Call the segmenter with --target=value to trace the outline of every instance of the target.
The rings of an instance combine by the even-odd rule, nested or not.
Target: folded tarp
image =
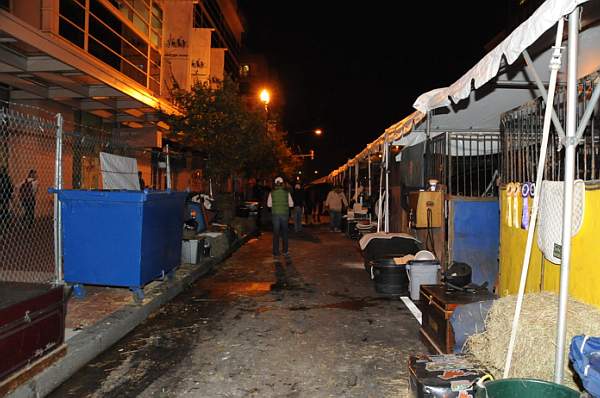
[[[573,337],[570,347],[569,356],[574,369],[579,376],[586,391],[596,398],[600,398],[600,337],[594,337],[578,335]]]
[[[455,339],[454,352],[459,353],[463,352],[464,346],[467,339],[472,335],[482,333],[485,329],[485,320],[494,300],[487,300],[478,302],[470,303],[457,306],[450,317],[450,322],[452,326]]]

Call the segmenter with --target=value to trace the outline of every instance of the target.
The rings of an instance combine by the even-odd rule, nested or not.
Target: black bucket
[[[409,283],[405,265],[396,265],[393,257],[369,261],[369,263],[371,274],[374,284],[375,292],[383,294],[407,296]]]

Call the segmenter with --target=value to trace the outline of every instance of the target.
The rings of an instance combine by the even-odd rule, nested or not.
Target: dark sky
[[[322,176],[355,155],[388,127],[413,112],[412,104],[418,95],[434,88],[446,86],[458,79],[486,53],[484,46],[505,27],[508,13],[508,0],[468,1],[388,1],[356,2],[338,1],[238,0],[247,22],[245,45],[252,51],[265,54],[271,68],[278,76],[286,102],[282,111],[284,129],[290,131],[305,130],[318,126],[324,129],[324,136],[318,138],[302,135],[295,136],[304,147],[314,147],[317,155],[313,165]]]

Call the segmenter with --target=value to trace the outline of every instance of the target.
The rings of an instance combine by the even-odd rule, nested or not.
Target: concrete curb
[[[108,316],[98,323],[87,328],[71,338],[66,343],[68,352],[61,359],[10,393],[6,398],[38,398],[46,396],[68,379],[86,364],[117,342],[141,323],[153,312],[172,299],[201,277],[207,274],[256,234],[250,234],[233,242],[228,251],[218,259],[210,258],[194,266],[180,266],[173,280],[165,282],[152,282],[144,288],[146,297],[141,305],[129,305]]]

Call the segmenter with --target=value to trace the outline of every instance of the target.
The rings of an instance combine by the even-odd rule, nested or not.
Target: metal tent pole
[[[377,232],[381,232],[382,224],[381,220],[382,218],[383,196],[382,188],[383,190],[383,172],[384,162],[380,161],[379,190],[378,204],[377,225]]]
[[[577,140],[576,136],[577,108],[577,65],[579,18],[579,8],[577,8],[569,15],[568,26],[568,59],[567,82],[567,105],[565,147],[563,212],[561,263],[558,317],[555,359],[555,372],[554,379],[555,383],[562,383],[564,370],[566,330],[566,317],[568,294],[571,245],[573,198],[573,191]]]
[[[432,172],[429,168],[429,163],[430,154],[429,154],[431,138],[431,120],[432,112],[428,110],[426,117],[426,136],[425,149],[424,154],[425,166],[422,171],[422,175],[423,179],[422,183],[427,184],[427,178],[433,178]]]
[[[371,153],[369,149],[367,156],[368,156],[368,192],[370,198],[372,195],[372,183],[371,164]]]
[[[348,202],[349,202],[352,196],[352,167],[349,161],[347,165],[348,169],[348,196],[347,198]]]
[[[557,26],[557,31],[554,49],[550,63],[551,73],[545,112],[544,117],[543,131],[539,154],[536,178],[536,186],[538,191],[534,197],[531,212],[530,226],[528,231],[526,247],[523,259],[519,289],[518,291],[510,338],[503,373],[503,378],[507,378],[509,375],[520,316],[527,278],[537,217],[545,163],[547,150],[554,99],[558,70],[560,69],[561,61],[561,48],[564,23],[564,19],[559,19]]]
[[[386,171],[385,180],[385,232],[388,233],[389,231],[389,143],[387,139],[387,133],[385,139],[385,146],[384,150],[385,162],[385,173]]]
[[[359,161],[360,160],[356,159],[355,170],[355,188],[354,193],[355,191],[356,200],[358,203],[358,190],[359,172]]]

